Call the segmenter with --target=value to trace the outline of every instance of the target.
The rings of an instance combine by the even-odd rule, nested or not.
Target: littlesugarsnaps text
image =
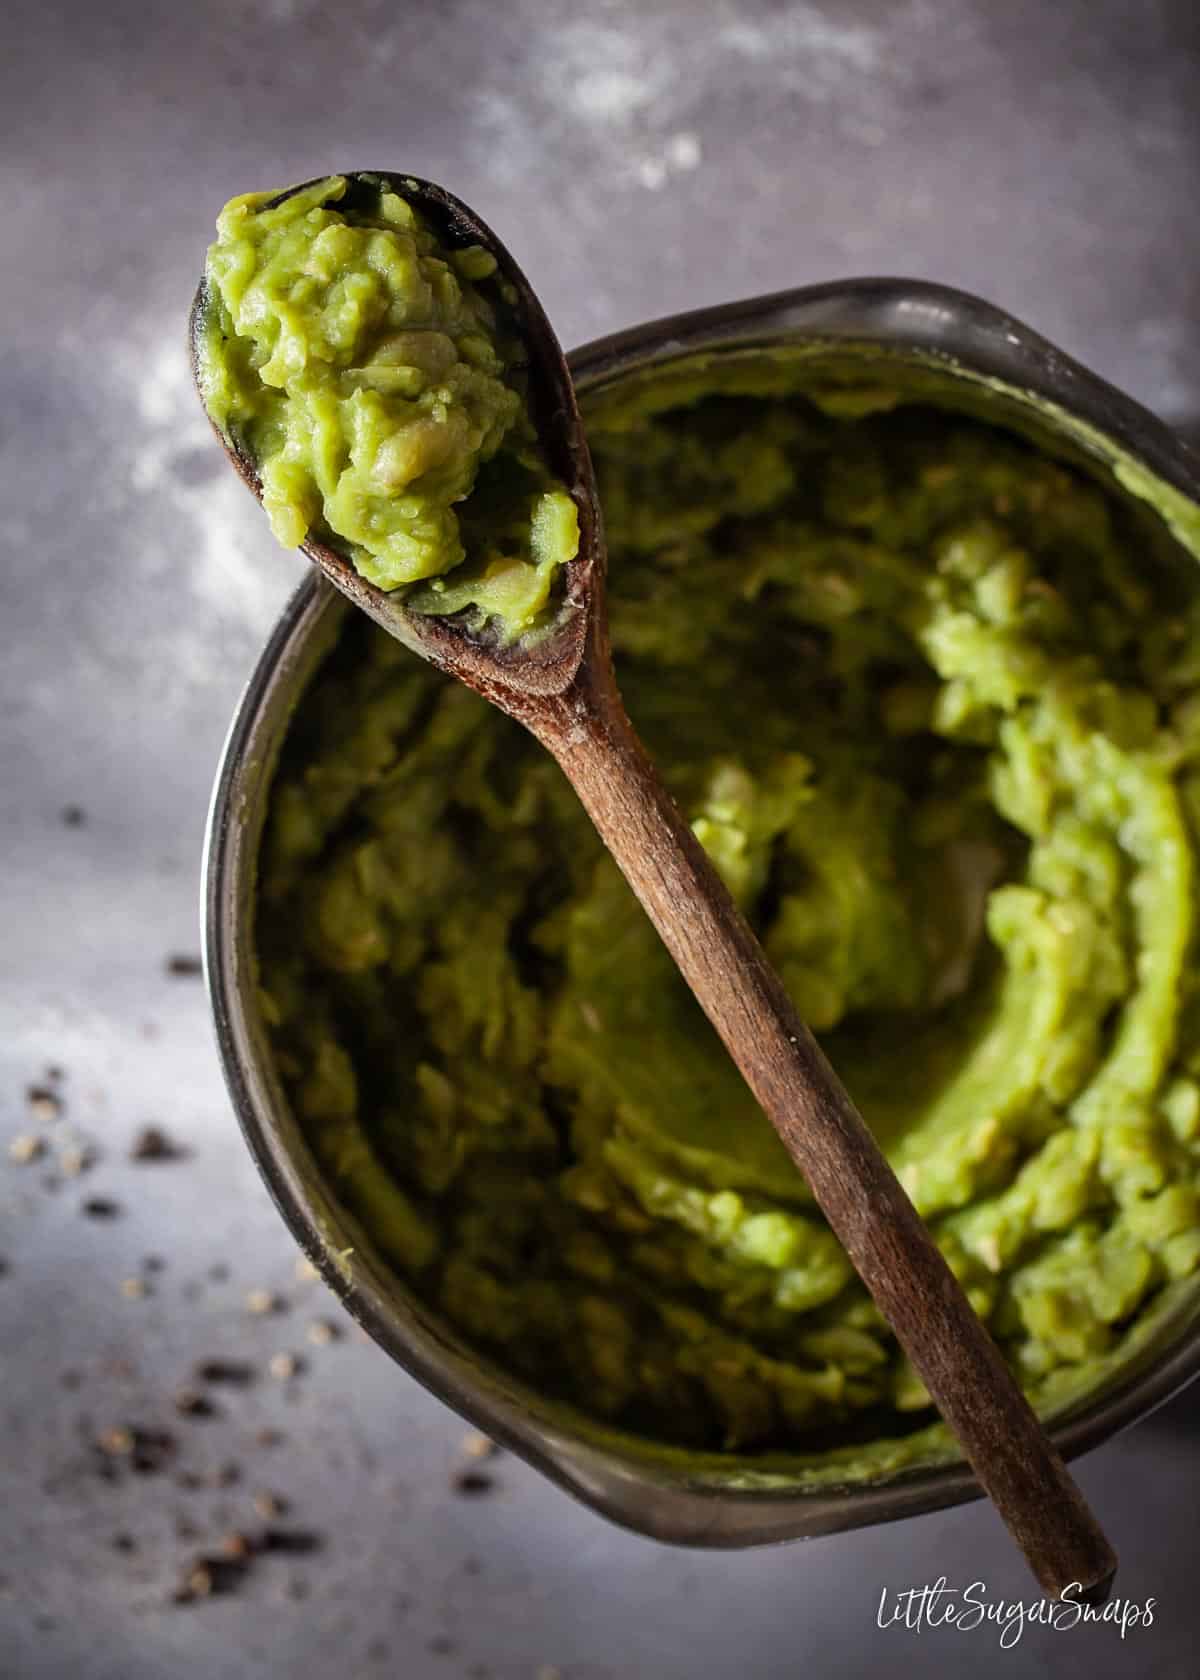
[[[885,1586],[880,1593],[875,1621],[879,1629],[921,1634],[927,1631],[966,1633],[978,1630],[993,1630],[1002,1649],[1011,1649],[1019,1643],[1027,1627],[1043,1626],[1062,1633],[1089,1624],[1111,1625],[1123,1640],[1132,1630],[1152,1627],[1157,1600],[1152,1598],[1139,1602],[1116,1597],[1103,1604],[1086,1603],[1078,1583],[1068,1586],[1059,1599],[1037,1599],[1026,1602],[992,1598],[985,1583],[977,1580],[962,1588],[950,1587],[943,1575],[936,1582],[895,1591]]]

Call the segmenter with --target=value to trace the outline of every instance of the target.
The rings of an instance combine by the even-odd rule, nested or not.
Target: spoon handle
[[[822,1210],[1015,1539],[1045,1593],[1057,1599],[1066,1589],[1098,1602],[1108,1595],[1117,1558],[1079,1490],[841,1083],[794,1007],[751,930],[664,786],[630,724],[610,673],[592,669],[555,708],[545,707],[531,727],[560,763],[596,827],[797,1166],[802,1170]]]

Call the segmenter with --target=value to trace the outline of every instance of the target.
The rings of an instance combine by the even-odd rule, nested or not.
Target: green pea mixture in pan
[[[1042,1404],[1085,1383],[1164,1288],[1200,1266],[1200,1000],[1194,963],[1200,806],[1200,593],[1100,486],[1012,434],[915,401],[835,402],[702,386],[601,393],[587,412],[608,532],[614,660],[630,713],[683,808],[1023,1383]],[[313,1150],[343,1201],[410,1286],[478,1349],[545,1392],[652,1440],[714,1450],[791,1450],[886,1441],[895,1464],[935,1416],[924,1392],[554,763],[519,727],[353,614],[296,714],[279,766],[260,859],[257,935],[262,1000],[279,1072]],[[444,318],[465,419],[500,430],[506,410],[457,302]],[[280,503],[290,509],[290,429],[267,400],[252,409]],[[320,383],[304,411],[359,405],[367,439],[389,394],[365,380],[341,397]],[[423,575],[422,539],[401,523],[376,545],[389,577]],[[348,500],[369,524],[371,450],[350,457]],[[291,377],[282,333],[268,365]],[[332,222],[330,238],[375,238]]]

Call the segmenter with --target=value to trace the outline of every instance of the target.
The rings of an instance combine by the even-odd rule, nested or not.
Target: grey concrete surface
[[[58,1064],[65,1112],[41,1161],[0,1164],[0,1673],[4,1680],[254,1680],[279,1675],[526,1680],[765,1680],[787,1675],[874,1676],[916,1663],[926,1675],[1193,1676],[1200,1615],[1193,1574],[1200,1447],[1196,1398],[1187,1397],[1085,1462],[1080,1474],[1124,1552],[1123,1595],[1158,1601],[1152,1629],[1031,1630],[1006,1652],[993,1631],[877,1629],[880,1591],[982,1578],[993,1600],[1031,1597],[994,1517],[981,1507],[826,1542],[734,1557],[673,1552],[614,1530],[506,1458],[486,1498],[451,1493],[464,1427],[351,1330],[317,1347],[307,1326],[336,1309],[293,1273],[293,1248],[241,1146],[220,1084],[200,982],[164,972],[166,954],[195,952],[199,846],[209,782],[235,697],[295,572],[211,447],[186,381],[183,320],[214,213],[230,193],[347,166],[402,166],[449,184],[506,234],[569,344],[651,314],[851,272],[905,272],[962,284],[1001,302],[1179,424],[1200,415],[1199,11],[1194,0],[816,0],[807,4],[529,0],[133,2],[8,0],[0,56],[0,823],[0,1119],[4,1144],[30,1128],[25,1089]],[[168,1603],[181,1568],[233,1528],[258,1525],[257,1491],[286,1495],[288,1531],[320,1534],[321,1550],[264,1556],[231,1594],[183,1608]],[[101,1478],[95,1438],[126,1426],[169,1429],[178,1446],[166,1467]],[[258,1380],[218,1390],[220,1416],[179,1417],[172,1399],[199,1357],[252,1361]],[[179,1162],[130,1162],[131,1139],[155,1121],[188,1151]],[[64,1177],[58,1146],[76,1138],[97,1154],[88,1172]],[[279,1291],[288,1310],[255,1317],[244,1306],[252,1288]],[[307,1362],[291,1382],[269,1375],[270,1358],[291,1351]],[[88,1217],[88,1198],[118,1203],[117,1218]]]

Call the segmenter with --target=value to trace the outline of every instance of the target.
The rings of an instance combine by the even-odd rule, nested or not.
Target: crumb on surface
[[[279,1312],[284,1309],[285,1303],[279,1295],[269,1289],[255,1288],[247,1292],[245,1299],[246,1310],[252,1315],[261,1316]]]
[[[42,1085],[32,1085],[26,1091],[26,1107],[31,1119],[40,1123],[51,1123],[60,1117],[63,1105],[60,1095],[48,1086]]]
[[[172,1140],[162,1128],[156,1125],[147,1125],[137,1133],[130,1150],[130,1160],[137,1162],[156,1162],[182,1159],[187,1152]]]

